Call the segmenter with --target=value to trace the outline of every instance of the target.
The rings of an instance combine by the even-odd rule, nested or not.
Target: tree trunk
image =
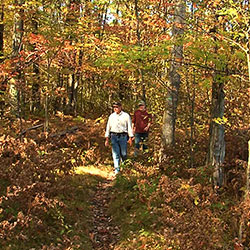
[[[44,131],[47,132],[48,132],[49,123],[48,110],[48,94],[46,91],[45,96],[45,118]]]
[[[31,108],[30,108],[33,113],[36,110],[40,110],[40,101],[41,103],[40,96],[40,84],[39,86],[40,78],[40,74],[39,65],[35,62],[34,64],[33,62],[34,81],[32,87],[32,97]],[[33,34],[37,34],[38,28],[37,16],[35,13],[32,19]],[[35,50],[35,46],[34,44],[33,50]]]
[[[47,87],[45,91],[47,91],[43,94],[45,94],[45,101],[44,106],[45,116],[44,131],[47,132],[48,132],[49,128],[49,94],[50,80],[50,76],[49,72],[50,72],[51,61],[48,57],[47,62]]]
[[[4,31],[4,5],[2,4],[0,12],[0,64],[3,60],[4,52],[3,54],[4,46],[4,37],[3,39]]]
[[[209,148],[208,152],[207,165],[212,167],[214,169],[213,178],[213,184],[215,188],[220,188],[223,184],[223,172],[222,165],[224,161],[225,153],[224,127],[223,121],[224,111],[224,101],[225,95],[223,89],[224,85],[223,83],[219,83],[214,79],[212,90],[212,101],[211,112],[210,135]]]
[[[15,0],[15,5],[19,6],[18,7],[18,9],[14,16],[14,27],[13,44],[13,50],[12,52],[13,56],[18,56],[19,53],[22,49],[22,40],[24,28],[23,25],[23,14],[24,12],[22,6],[24,2],[23,0]]]
[[[250,189],[250,139],[248,142],[248,161],[247,172],[247,176],[246,181],[247,185],[245,186],[247,186],[246,190],[247,188],[247,195],[249,195]]]
[[[4,60],[4,5],[2,4],[0,12],[0,62],[1,64]],[[3,118],[4,112],[5,101],[4,100],[1,96],[0,99],[0,119]],[[5,85],[5,81],[4,81],[0,83],[0,96],[4,94],[3,93],[6,89]]]
[[[24,12],[22,6],[24,2],[23,0],[15,0],[15,5],[17,6],[17,10],[14,16],[14,28],[13,35],[12,52],[12,56],[13,58],[18,57],[20,52],[22,49],[22,40],[24,28],[23,26],[24,24],[23,19],[24,21],[23,14]],[[11,81],[10,82],[10,99],[11,109],[12,113],[17,117],[20,113],[19,107],[20,103],[18,103],[18,95],[20,95],[20,87],[22,80],[21,76],[21,72],[19,64],[19,62],[17,62],[15,66],[17,74],[17,77]]]
[[[189,93],[188,91],[188,97],[191,108],[190,113],[190,150],[190,165],[189,163],[190,168],[193,168],[194,164],[194,143],[195,125],[194,113],[195,105],[196,89],[195,85],[196,85],[195,73],[196,74],[195,70],[194,69],[192,83],[191,88],[187,82],[187,86],[190,91]],[[188,76],[186,76],[187,81],[188,81]]]
[[[138,0],[135,0],[135,9],[136,23],[136,27],[137,43],[139,47],[141,47],[143,46],[141,40],[140,22],[139,13]],[[141,79],[142,92],[141,97],[142,95],[141,99],[146,103],[146,91],[144,79],[144,71],[141,67],[140,69],[141,59],[139,59],[139,69],[138,67],[139,76]]]
[[[75,106],[77,101],[78,83],[76,77],[76,75],[75,74],[71,74],[69,78],[69,95],[68,112],[71,114],[73,114],[75,110]]]
[[[178,71],[181,66],[181,61],[183,57],[183,46],[180,44],[178,44],[178,40],[183,33],[184,32],[183,28],[185,17],[185,11],[186,13],[185,5],[185,1],[178,0],[176,4],[173,29],[172,33],[175,40],[175,44],[172,51],[172,60],[170,68],[169,77],[169,81],[170,85],[166,98],[165,110],[163,116],[162,138],[162,142],[163,146],[171,145],[175,145],[175,134],[176,112],[178,100],[178,93],[181,82],[180,73],[179,75]]]

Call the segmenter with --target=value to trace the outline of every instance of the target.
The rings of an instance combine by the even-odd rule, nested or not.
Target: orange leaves
[[[31,44],[40,43],[40,44],[44,44],[48,42],[43,35],[39,34],[36,34],[32,33],[30,34],[28,39]]]
[[[171,27],[172,26],[168,23],[167,23],[165,19],[158,17],[160,16],[156,14],[154,15],[143,14],[142,16],[142,20],[141,24],[144,25],[151,26],[153,28],[162,28],[160,29],[164,28],[166,29]]]
[[[113,83],[107,83],[103,86],[106,88],[113,88],[117,86]]]
[[[66,89],[63,87],[57,87],[55,91],[55,93],[57,96],[61,96],[61,97],[66,95]]]
[[[75,46],[72,46],[72,42],[68,40],[65,40],[64,43],[63,50],[66,51],[71,51],[75,50]]]
[[[183,45],[183,49],[185,49],[193,44],[193,42],[188,42]]]
[[[164,35],[161,35],[159,38],[159,40],[170,40],[171,38],[172,37],[168,34]]]
[[[176,24],[174,24],[176,28],[183,29],[184,28],[184,24],[176,22],[174,23]]]

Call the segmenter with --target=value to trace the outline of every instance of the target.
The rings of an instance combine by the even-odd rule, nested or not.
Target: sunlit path
[[[76,174],[88,174],[92,175],[99,176],[102,178],[109,179],[112,172],[112,171],[107,168],[107,169],[102,168],[98,168],[97,166],[92,165],[90,166],[81,166],[76,168],[75,171]]]

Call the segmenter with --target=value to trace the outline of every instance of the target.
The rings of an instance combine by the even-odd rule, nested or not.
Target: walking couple
[[[114,112],[109,116],[106,128],[105,137],[105,146],[109,146],[109,140],[111,141],[112,149],[112,155],[114,163],[114,171],[115,175],[119,173],[120,169],[121,162],[125,161],[127,157],[127,144],[132,145],[135,139],[135,148],[134,155],[137,156],[139,150],[142,143],[143,150],[147,150],[147,146],[146,142],[148,138],[149,129],[152,123],[152,115],[147,112],[145,102],[141,100],[138,104],[138,108],[131,119],[130,115],[122,110],[122,104],[119,102],[113,102],[113,108]]]

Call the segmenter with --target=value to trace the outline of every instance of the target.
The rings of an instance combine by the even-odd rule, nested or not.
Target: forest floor
[[[62,249],[109,250],[160,249],[164,250],[173,249],[232,249],[238,245],[235,235],[238,229],[239,212],[234,199],[225,191],[220,195],[216,194],[208,184],[210,170],[185,168],[180,164],[187,164],[177,157],[168,159],[171,164],[163,169],[154,159],[154,149],[150,148],[149,152],[141,153],[137,158],[133,158],[133,148],[129,147],[129,158],[122,168],[121,172],[116,178],[112,178],[113,168],[113,162],[111,156],[111,146],[105,148],[104,143],[105,120],[101,117],[95,120],[81,118],[61,117],[50,121],[50,133],[44,133],[41,128],[34,127],[42,122],[38,120],[22,121],[22,134],[20,138],[20,123],[0,123],[1,138],[0,143],[1,148],[0,195],[0,249],[25,249],[29,250],[44,249]]]

